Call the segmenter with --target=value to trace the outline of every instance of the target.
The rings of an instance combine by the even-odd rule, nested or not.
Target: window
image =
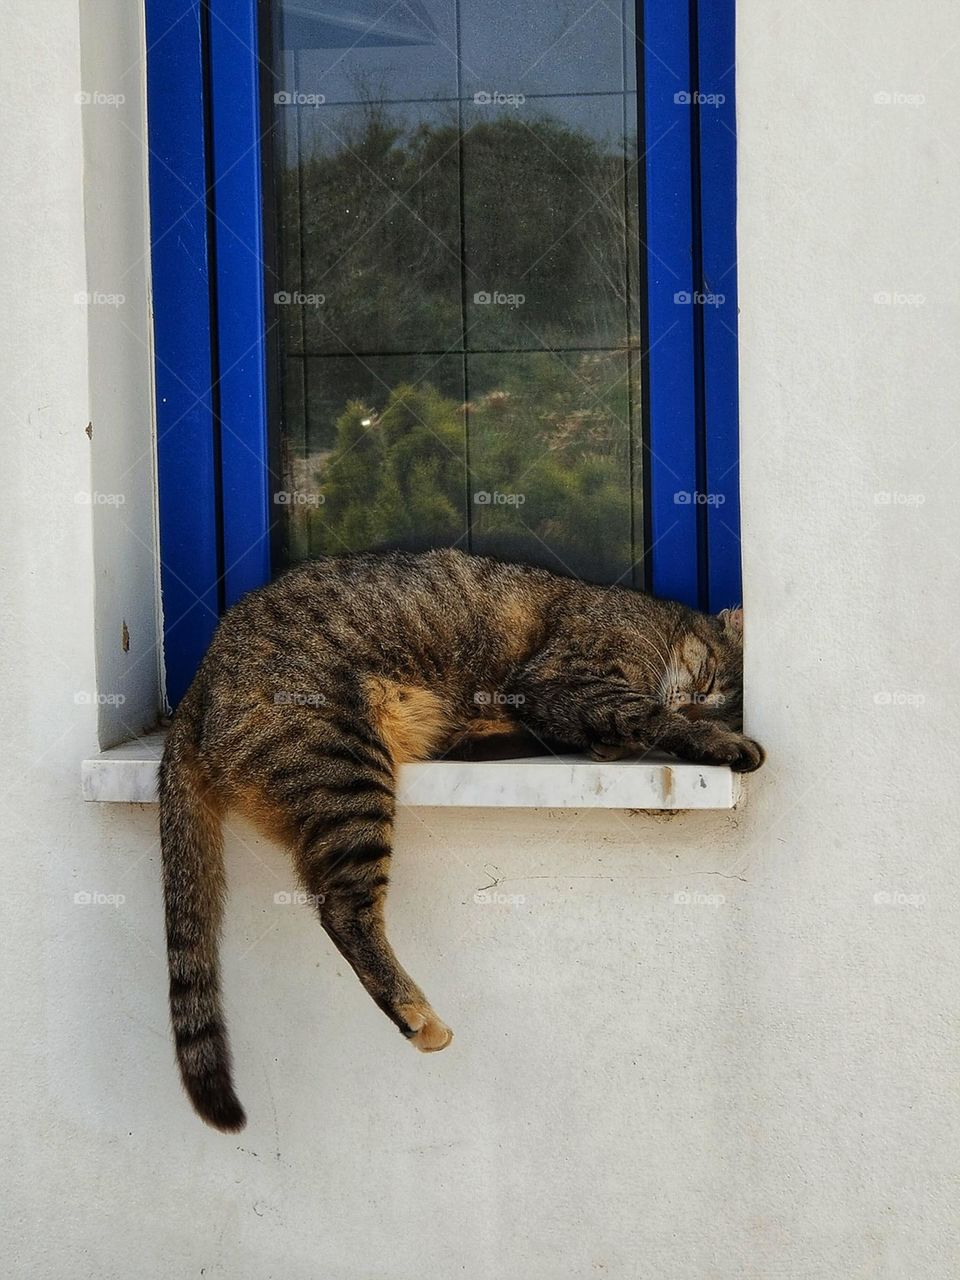
[[[447,545],[536,563],[599,581],[628,583],[715,609],[739,599],[737,456],[733,30],[731,0],[653,0],[638,6],[606,0],[346,0],[147,1],[151,182],[162,554],[168,693],[174,703],[186,687],[223,608],[281,568],[306,556],[381,547]]]

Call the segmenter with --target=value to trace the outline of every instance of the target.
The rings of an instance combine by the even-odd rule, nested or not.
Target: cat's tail
[[[219,933],[226,890],[220,812],[198,766],[189,706],[181,706],[169,733],[159,775],[160,822],[169,978],[169,998],[176,1053],[183,1084],[197,1113],[212,1126],[228,1132],[243,1128],[246,1117],[232,1087],[230,1054],[221,998],[219,968]]]

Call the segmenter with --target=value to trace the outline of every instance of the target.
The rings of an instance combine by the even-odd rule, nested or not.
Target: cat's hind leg
[[[316,897],[321,924],[377,1004],[419,1050],[430,1053],[447,1047],[453,1034],[437,1015],[423,993],[401,966],[386,935],[384,912],[390,857],[390,831],[385,823],[378,831],[358,832],[342,827],[336,839],[309,844],[302,853],[302,876]]]
[[[246,789],[240,807],[264,829],[291,847],[301,880],[318,913],[321,924],[376,1003],[420,1051],[431,1052],[447,1047],[453,1035],[433,1010],[422,991],[401,966],[386,936],[384,908],[389,878],[395,799],[393,757],[374,729],[359,719],[341,724],[307,713],[302,719],[302,734],[285,738],[289,748],[261,774],[254,787]]]

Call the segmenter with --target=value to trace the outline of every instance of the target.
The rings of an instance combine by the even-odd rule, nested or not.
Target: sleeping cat
[[[244,598],[225,616],[169,730],[160,773],[160,815],[172,1021],[182,1081],[199,1115],[222,1131],[238,1130],[246,1120],[233,1088],[219,981],[218,940],[225,889],[220,815],[234,807],[290,849],[301,883],[318,907],[320,922],[377,1004],[419,1050],[442,1050],[453,1036],[398,961],[383,931],[397,765],[437,757],[471,741],[526,730],[553,750],[588,750],[601,759],[661,748],[689,761],[725,764],[738,771],[753,771],[764,761],[761,747],[741,733],[742,614],[738,610],[710,616],[624,588],[589,585],[537,569],[444,550],[419,554],[368,554],[306,562]]]

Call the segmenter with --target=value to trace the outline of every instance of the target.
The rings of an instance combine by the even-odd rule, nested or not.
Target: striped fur
[[[225,895],[222,837],[218,804],[202,774],[192,740],[189,694],[168,737],[160,772],[159,786],[171,1019],[182,1082],[197,1112],[216,1127],[228,1132],[243,1128],[245,1114],[233,1091],[229,1051],[221,1001],[218,956],[219,933]]]
[[[443,551],[359,556],[307,562],[241,601],[226,615],[170,728],[160,774],[160,818],[174,1039],[183,1083],[199,1115],[227,1132],[242,1127],[245,1115],[234,1093],[220,990],[218,943],[225,888],[220,824],[223,813],[236,808],[290,850],[297,873],[328,934],[379,1006],[417,1048],[429,1053],[447,1046],[452,1034],[399,963],[385,934],[384,908],[392,843],[395,774],[399,763],[443,755],[474,743],[523,733],[552,748],[585,749],[605,758],[660,746],[687,759],[724,762],[743,770],[760,767],[762,750],[741,734],[741,642],[739,613],[717,619],[630,590],[586,585],[537,569]]]

